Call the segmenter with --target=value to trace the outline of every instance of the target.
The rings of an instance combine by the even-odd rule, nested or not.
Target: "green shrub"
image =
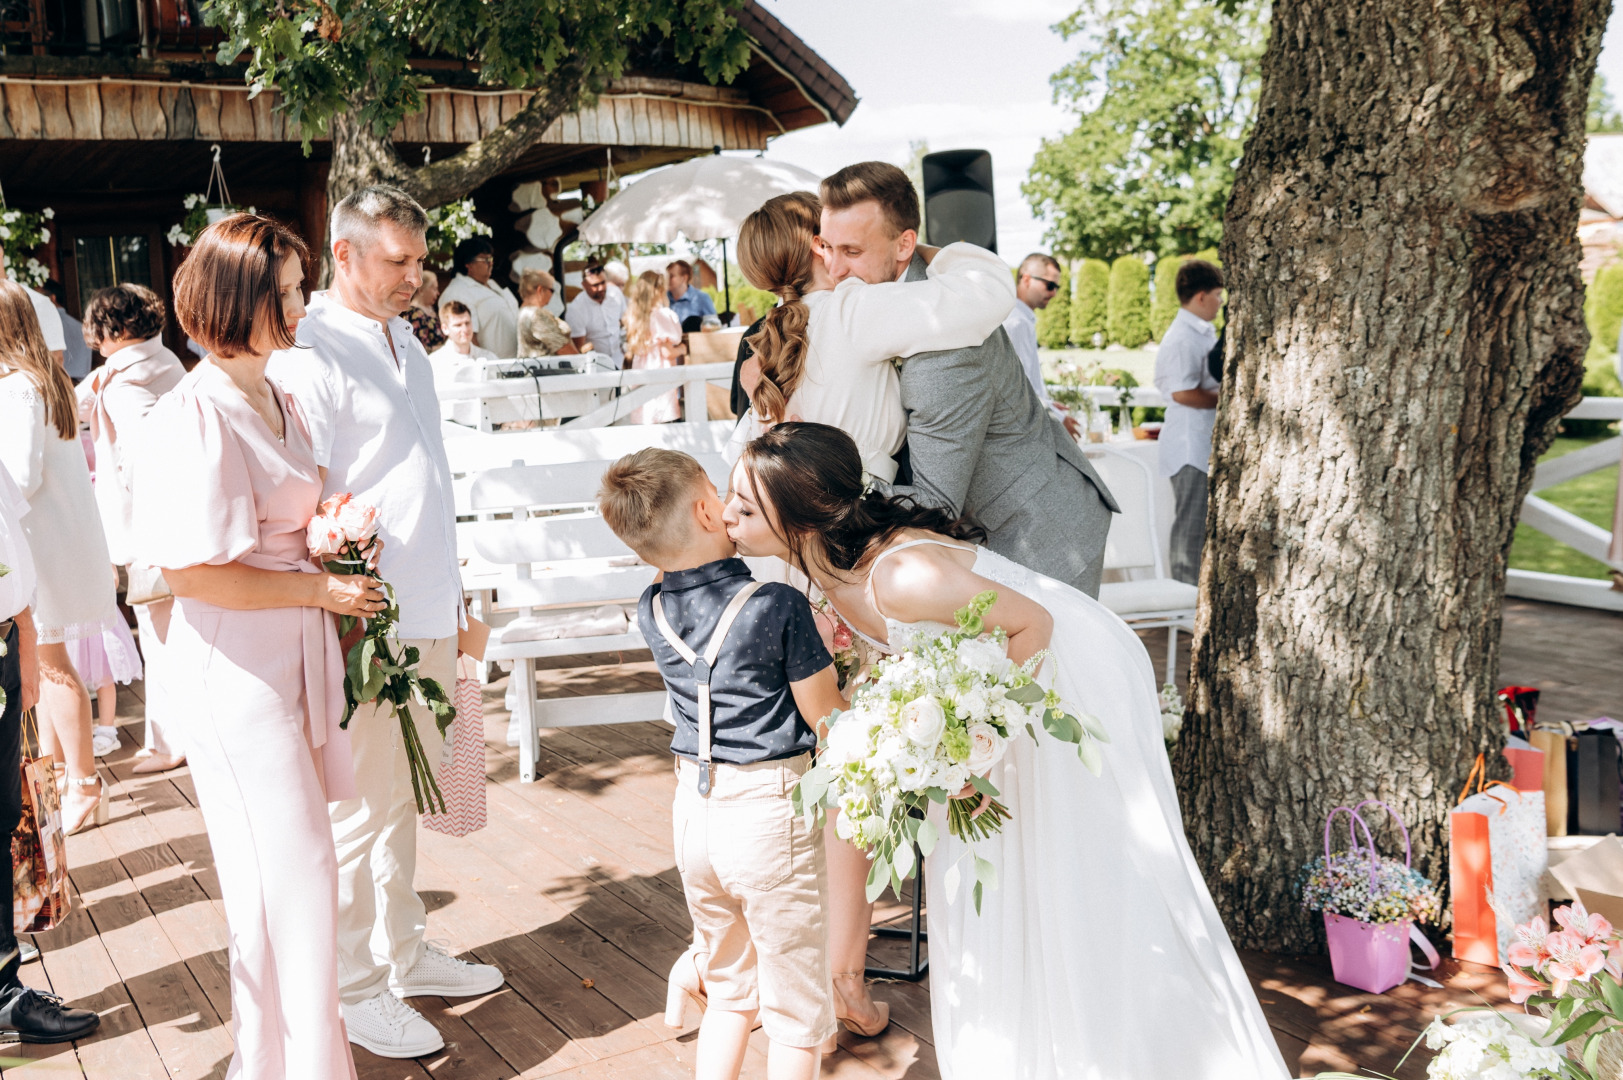
[[[1062,265],[1059,274],[1060,287],[1046,307],[1037,311],[1036,336],[1040,347],[1052,349],[1064,348],[1071,343],[1070,323],[1071,319],[1071,282],[1069,270]]]
[[[1108,342],[1108,298],[1111,272],[1109,264],[1100,259],[1083,259],[1079,266],[1071,309],[1071,340],[1081,347],[1087,348],[1095,346],[1095,334],[1099,335],[1099,345]]]
[[[1142,258],[1133,255],[1119,257],[1111,267],[1108,298],[1108,336],[1111,341],[1129,348],[1138,348],[1150,340],[1150,305],[1149,270]]]
[[[747,328],[754,320],[760,318],[777,305],[778,299],[775,294],[756,288],[748,282],[735,262],[728,262],[727,274],[733,308],[741,318],[733,325]],[[701,290],[711,298],[718,313],[724,310],[724,292],[718,288],[705,287]],[[753,317],[745,320],[745,315]]]
[[[1160,257],[1155,266],[1154,289],[1151,307],[1151,328],[1153,339],[1160,341],[1176,316],[1180,306],[1176,293],[1176,277],[1179,268],[1185,260],[1185,256]]]
[[[1594,280],[1587,289],[1585,301],[1585,315],[1592,338],[1592,350],[1596,345],[1610,354],[1615,354],[1618,346],[1620,328],[1623,324],[1623,263],[1613,263],[1598,269]]]

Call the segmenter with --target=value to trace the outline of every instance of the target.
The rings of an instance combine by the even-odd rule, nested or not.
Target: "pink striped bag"
[[[486,751],[481,688],[477,679],[459,677],[455,683],[452,699],[456,715],[444,744],[436,777],[445,800],[446,812],[421,815],[421,824],[426,828],[455,837],[463,837],[487,824],[486,792]]]

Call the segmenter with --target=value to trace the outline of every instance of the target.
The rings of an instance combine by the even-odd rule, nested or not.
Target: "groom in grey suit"
[[[1002,327],[978,347],[914,355],[900,367],[901,398],[908,417],[907,448],[913,483],[894,490],[975,517],[988,531],[988,548],[1097,598],[1111,516],[1120,507],[1066,430],[1037,397]],[[905,173],[886,162],[865,162],[845,168],[823,180],[821,242],[834,281],[854,276],[870,283],[925,277],[925,263],[915,252],[920,217],[916,192]]]

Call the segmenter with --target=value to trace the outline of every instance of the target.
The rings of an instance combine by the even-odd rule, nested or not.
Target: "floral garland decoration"
[[[9,279],[37,289],[48,279],[49,272],[47,267],[31,256],[24,260],[19,257],[22,252],[31,250],[50,241],[51,233],[46,223],[54,218],[54,210],[49,207],[33,212],[0,206],[0,247],[7,249],[6,275]]]
[[[470,197],[428,210],[429,223],[426,232],[429,265],[442,270],[451,270],[455,248],[460,242],[475,236],[492,236],[494,231],[475,216],[475,206]]]

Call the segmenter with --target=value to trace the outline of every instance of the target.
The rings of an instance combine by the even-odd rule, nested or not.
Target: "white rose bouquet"
[[[419,813],[445,813],[445,802],[409,711],[409,702],[415,699],[431,709],[442,737],[449,730],[456,713],[439,681],[421,675],[417,669],[419,655],[416,647],[402,644],[393,628],[400,614],[391,585],[381,583],[387,606],[367,620],[340,614],[338,621],[339,638],[346,648],[344,687],[347,708],[340,726],[346,729],[356,707],[379,699],[390,703],[401,727],[402,741],[407,751],[410,776]],[[322,502],[307,528],[307,541],[311,554],[334,574],[370,574],[369,565],[378,530],[376,508],[359,502],[350,493],[339,493]]]
[[[1042,653],[1017,666],[1007,656],[1007,637],[1000,628],[987,632],[982,619],[997,597],[988,590],[956,613],[957,628],[899,655],[878,660],[869,679],[857,687],[850,710],[835,715],[814,767],[804,774],[793,794],[794,805],[813,825],[824,807],[840,809],[837,834],[869,852],[872,862],[866,890],[872,900],[889,884],[896,888],[916,871],[913,843],[927,856],[938,839],[936,826],[925,816],[929,803],[945,804],[950,834],[971,843],[998,833],[1009,816],[987,774],[1006,752],[1010,738],[1035,735],[1038,722],[1054,737],[1076,744],[1083,764],[1097,776],[1103,764],[1099,743],[1109,741],[1098,719],[1066,713],[1056,693],[1035,684],[1035,673],[1048,654]],[[996,885],[995,869],[989,861],[973,854],[976,879],[973,894],[978,913],[984,887]],[[956,886],[957,866],[948,870],[949,890]],[[971,787],[979,799],[957,797]]]

